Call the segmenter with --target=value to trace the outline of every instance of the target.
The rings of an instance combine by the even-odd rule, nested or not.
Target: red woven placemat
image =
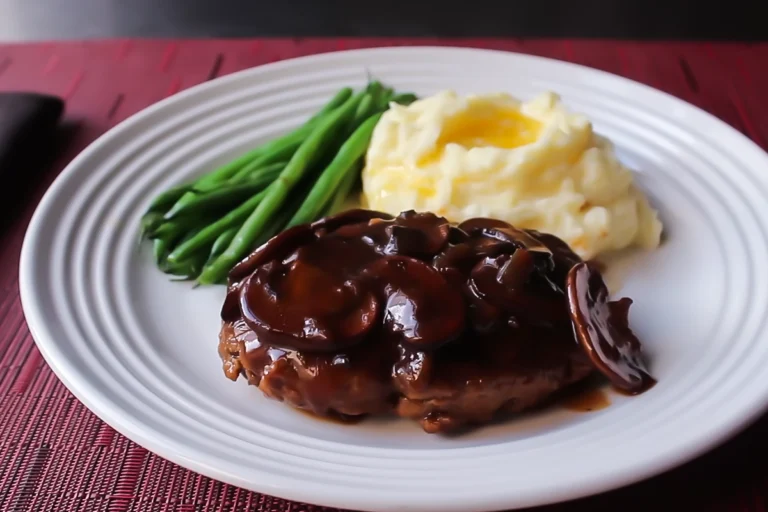
[[[768,137],[768,44],[648,43],[605,41],[483,40],[273,39],[249,41],[124,41],[12,45],[0,46],[0,90],[34,90],[63,96],[67,101],[66,120],[80,125],[56,164],[42,179],[9,228],[0,234],[0,379],[0,510],[11,511],[316,511],[326,509],[256,494],[194,474],[151,453],[121,436],[99,420],[64,388],[41,358],[25,324],[19,298],[18,279],[19,252],[28,220],[45,188],[69,160],[96,137],[131,114],[177,91],[233,71],[280,59],[347,48],[415,44],[459,45],[503,49],[568,60],[613,72],[657,87],[702,107],[736,127],[765,148]],[[631,510],[666,510],[674,506],[688,510],[765,510],[768,497],[768,416],[732,441],[690,464],[640,484],[603,495],[542,509],[556,511]]]

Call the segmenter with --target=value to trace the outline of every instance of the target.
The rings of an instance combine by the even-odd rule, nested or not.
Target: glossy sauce
[[[312,228],[322,236],[308,237],[309,226],[284,237],[283,247],[269,247],[262,250],[282,258],[260,263],[230,294],[240,298],[226,301],[230,308],[239,303],[239,309],[223,313],[223,318],[241,319],[257,334],[260,345],[298,352],[312,366],[336,367],[329,351],[358,368],[374,352],[378,353],[366,366],[378,366],[374,362],[397,351],[404,365],[422,351],[439,359],[447,374],[463,374],[467,381],[527,363],[538,369],[550,359],[559,364],[563,356],[569,358],[573,341],[564,293],[564,274],[571,262],[558,256],[536,237],[500,222],[477,218],[456,228],[435,215],[410,213],[396,219],[382,218],[374,222],[359,222],[360,216],[330,221]],[[511,339],[503,344],[495,342],[501,337]]]
[[[502,221],[476,218],[455,226],[434,214],[405,212],[396,218],[378,212],[354,210],[305,226],[298,226],[278,235],[233,269],[228,294],[221,312],[226,328],[232,328],[240,363],[249,380],[257,386],[265,378],[274,397],[323,416],[337,412],[350,416],[390,411],[403,395],[415,400],[458,389],[474,389],[491,383],[515,397],[516,389],[524,390],[518,399],[525,403],[525,393],[540,396],[589,375],[594,368],[574,336],[573,317],[567,298],[567,275],[581,260],[559,238],[529,230],[518,230]]]
[[[598,270],[590,263],[579,263],[570,269],[567,278],[567,286],[571,317],[577,339],[597,368],[608,377],[615,387],[633,395],[646,391],[655,385],[656,381],[650,374],[643,359],[640,342],[631,330],[628,321],[631,299],[623,298],[617,301],[609,301],[607,288]]]
[[[313,420],[326,422],[338,425],[354,425],[359,423],[365,419],[366,415],[352,416],[347,416],[331,413],[320,415],[305,409],[294,409],[299,413]]]
[[[578,412],[590,412],[603,409],[611,405],[611,402],[608,394],[604,389],[598,388],[584,388],[568,394],[560,399],[560,404],[567,409]]]

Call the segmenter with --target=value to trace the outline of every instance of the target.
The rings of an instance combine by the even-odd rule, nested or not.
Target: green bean
[[[228,185],[242,183],[254,179],[263,174],[272,174],[276,172],[280,172],[287,164],[287,161],[282,161],[264,166],[254,166],[248,165],[239,173],[223,184]]]
[[[213,261],[221,254],[222,254],[237,233],[239,226],[233,226],[219,235],[213,244],[206,264],[207,264]]]
[[[317,127],[298,149],[278,178],[269,188],[264,198],[246,220],[225,252],[203,270],[198,280],[201,284],[213,284],[223,279],[235,263],[245,256],[256,239],[268,224],[272,216],[284,203],[290,192],[321,155],[321,151],[328,140],[333,138],[353,117],[359,103],[362,99],[363,93],[358,93],[349,98],[344,104],[322,119]]]
[[[363,97],[358,106],[352,121],[352,130],[353,130],[369,117],[375,107],[374,94],[366,93]]]
[[[364,93],[360,102],[351,121],[345,129],[335,138],[336,143],[333,147],[337,147],[349,138],[360,125],[376,111],[376,101],[374,93]],[[330,163],[327,159],[324,163],[324,164]],[[330,155],[329,158],[331,158],[335,155]],[[322,166],[324,169],[325,165]]]
[[[169,244],[167,240],[162,238],[158,238],[153,241],[153,248],[154,258],[156,263],[158,267],[163,268],[167,257],[170,252]]]
[[[284,150],[286,146],[290,147],[298,139],[302,140],[311,132],[313,127],[327,114],[331,112],[341,105],[351,96],[353,92],[351,88],[343,88],[313,116],[305,122],[305,124],[290,133],[279,138],[271,141],[249,152],[232,162],[221,167],[212,173],[202,178],[195,185],[204,187],[211,183],[218,183],[228,178],[233,174],[232,167],[240,167],[251,161],[254,157],[277,151]]]
[[[180,207],[175,206],[164,216],[168,220],[189,215],[219,211],[223,208],[236,206],[271,184],[279,175],[282,168],[278,167],[241,183],[223,186],[212,191],[202,194]]]
[[[295,210],[295,208],[291,209],[285,209],[277,214],[271,222],[265,228],[254,241],[248,249],[248,254],[265,243],[282,230],[283,227]],[[200,279],[204,273],[207,273],[209,267],[215,263],[216,259],[212,260],[209,260],[203,268],[201,273],[198,277],[198,283],[205,284],[226,284],[228,274],[229,270],[219,276],[217,281],[214,281],[202,283]]]
[[[155,229],[153,231],[149,232],[148,237],[151,239],[165,238],[169,238],[173,236],[180,236],[183,231],[183,226],[180,226],[180,223],[176,221],[177,222],[164,222]]]
[[[333,198],[323,214],[324,216],[333,215],[341,211],[342,210],[349,195],[356,181],[359,176],[359,172],[349,172],[343,176],[343,178],[334,193]],[[361,168],[360,161],[355,166],[357,171]]]
[[[309,134],[314,126],[326,115],[344,103],[353,93],[351,88],[346,87],[341,90],[299,129],[269,143],[249,151],[232,161],[201,177],[193,183],[176,186],[161,193],[153,200],[146,213],[166,210],[180,201],[182,206],[194,197],[189,190],[193,185],[200,189],[214,188],[217,184],[230,178],[245,166],[251,163],[260,156],[257,164],[262,165],[276,161],[277,157],[288,159],[298,146]],[[264,154],[270,152],[277,153],[272,155]]]
[[[322,212],[324,207],[329,201],[347,173],[349,173],[355,168],[355,164],[364,156],[371,138],[374,129],[382,114],[378,113],[368,118],[351,136],[341,147],[333,160],[323,172],[316,182],[300,208],[288,223],[287,228],[297,225],[314,221]]]
[[[365,90],[367,94],[371,96],[376,103],[383,92],[383,87],[380,81],[373,81],[368,84]]]
[[[271,165],[259,168],[252,171],[243,179],[246,181],[256,179],[260,176],[267,174],[272,175],[273,173],[277,173],[277,176],[284,169],[288,162],[286,161],[280,161],[282,162],[277,162]]]
[[[155,257],[156,263],[161,270],[166,273],[173,273],[172,265],[168,262],[167,258],[173,247],[179,240],[183,243],[196,235],[200,228],[195,226],[185,232],[181,231],[183,229],[180,225],[175,232],[167,235],[163,238],[157,238],[153,240]]]
[[[166,220],[172,220],[189,216],[194,216],[203,213],[207,214],[212,213],[226,211],[227,208],[234,208],[257,193],[265,189],[274,179],[266,180],[262,179],[258,179],[247,183],[220,188],[199,196],[183,206],[174,210],[167,215]]]
[[[183,194],[191,189],[193,185],[191,182],[186,184],[178,185],[166,190],[154,198],[148,207],[147,212],[158,212],[165,211],[175,203]]]
[[[409,105],[419,99],[416,95],[412,93],[403,93],[395,95],[393,98],[392,96],[392,101],[405,106]]]
[[[287,222],[295,212],[300,205],[306,191],[302,191],[293,198],[289,200],[287,205],[275,216],[273,220],[260,234],[249,248],[249,252],[259,247],[281,231]],[[227,274],[223,275],[219,280],[212,284],[226,284]],[[215,260],[209,259],[203,270]],[[235,227],[233,236],[233,238],[239,228]]]
[[[389,104],[394,94],[394,90],[391,88],[387,88],[383,89],[381,93],[377,99],[377,103],[376,108],[382,111],[389,109]]]
[[[143,215],[140,222],[140,233],[139,238],[142,239],[159,227],[163,223],[164,217],[163,213],[158,211],[153,212],[149,211]]]
[[[266,242],[274,236],[286,228],[286,224],[299,208],[308,192],[308,186],[302,186],[301,189],[294,192],[280,211],[276,213],[269,225],[262,231],[249,248],[249,252],[254,250]]]
[[[327,116],[351,97],[353,91],[349,88],[343,88],[319,111],[307,121],[304,125],[290,133],[263,145],[218,168],[212,172],[200,178],[195,184],[195,188],[202,191],[209,190],[220,183],[229,179],[236,174],[245,166],[257,160],[259,166],[270,164],[277,161],[288,159],[300,145],[312,132],[315,126]],[[193,193],[186,193],[178,199],[179,208],[194,198]]]
[[[193,254],[190,258],[174,264],[167,264],[165,273],[181,277],[177,280],[188,280],[195,279],[201,272],[206,260],[206,253]]]
[[[269,240],[278,233],[285,229],[286,225],[289,220],[295,213],[301,204],[306,194],[304,193],[299,193],[292,199],[288,203],[274,218],[272,222],[262,232],[256,239],[254,243],[249,250],[253,250]]]
[[[255,195],[227,214],[215,222],[205,227],[193,238],[181,244],[174,249],[168,257],[168,260],[172,262],[182,261],[199,249],[215,241],[218,237],[222,233],[233,226],[243,222],[261,202],[269,191],[274,185],[274,184]]]
[[[147,236],[152,239],[163,238],[173,241],[179,240],[183,235],[196,226],[204,225],[207,221],[207,218],[202,216],[190,216],[187,217],[164,222]]]
[[[194,187],[199,188],[205,188],[219,183],[227,179],[237,172],[240,168],[265,152],[269,145],[258,147],[223,165],[211,172],[201,177],[194,183]],[[192,193],[188,192],[180,197],[178,201],[183,201],[185,197],[190,197]],[[273,143],[279,142],[279,139]]]
[[[227,180],[235,178],[242,172],[249,172],[258,168],[266,166],[276,162],[288,160],[311,131],[311,128],[303,127],[287,137],[269,143],[264,147],[269,146],[269,150],[258,156],[238,169],[224,180],[200,184],[196,184],[194,188],[194,192],[198,193],[211,191],[215,189]],[[194,196],[191,192],[189,196],[185,195],[181,199],[175,206],[185,206],[184,202],[191,201]],[[247,171],[244,171],[247,166]]]
[[[352,88],[348,87],[344,87],[336,93],[336,95],[328,102],[314,115],[306,122],[309,124],[316,123],[326,114],[334,110],[338,107],[342,105],[352,96],[353,92]]]
[[[352,89],[347,87],[340,90],[329,102],[306,123],[309,127],[305,126],[282,138],[250,151],[231,162],[198,179],[196,182],[177,186],[167,190],[158,195],[152,202],[142,220],[140,238],[143,238],[157,229],[161,224],[162,212],[175,206],[178,210],[196,199],[197,195],[190,193],[190,189],[195,186],[201,189],[214,189],[222,181],[242,168],[246,168],[248,173],[255,172],[257,168],[266,166],[270,163],[280,159],[287,160],[311,131],[312,125],[317,123],[324,116],[345,102],[352,94]],[[263,154],[266,152],[272,151],[272,154]],[[153,213],[160,213],[160,215],[149,215]],[[164,229],[171,229],[170,225]]]

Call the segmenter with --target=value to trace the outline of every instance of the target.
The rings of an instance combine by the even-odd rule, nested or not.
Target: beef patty
[[[392,413],[419,421],[426,432],[443,432],[490,421],[499,412],[518,412],[534,406],[558,390],[600,370],[617,385],[632,393],[644,390],[653,383],[642,362],[639,343],[627,326],[628,299],[610,303],[598,270],[584,263],[558,238],[490,219],[472,219],[456,226],[435,215],[408,211],[395,218],[379,212],[355,210],[289,229],[262,246],[231,271],[227,297],[223,306],[219,350],[227,377],[235,381],[241,374],[267,396],[316,414],[348,417]]]

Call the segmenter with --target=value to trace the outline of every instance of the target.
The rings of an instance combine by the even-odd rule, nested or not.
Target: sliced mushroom
[[[431,350],[455,339],[462,333],[465,326],[465,308],[464,299],[459,289],[450,285],[435,269],[418,260],[402,256],[388,256],[374,262],[364,272],[377,282],[382,292],[385,303],[384,322],[391,331],[402,336],[403,340],[419,350]]]
[[[451,269],[457,270],[463,274],[468,274],[477,262],[486,257],[492,257],[504,253],[511,253],[515,251],[517,247],[510,243],[491,238],[480,236],[476,236],[467,239],[460,243],[447,246],[438,254],[434,258],[432,263],[435,268],[442,272]]]
[[[319,236],[336,230],[340,227],[351,224],[366,223],[373,219],[391,220],[395,218],[391,215],[386,213],[373,210],[361,209],[352,209],[330,216],[319,219],[311,224],[310,226]]]
[[[467,232],[455,226],[450,226],[449,231],[448,242],[451,244],[459,244],[465,242],[470,238]]]
[[[575,253],[571,249],[563,240],[549,233],[544,233],[534,230],[527,230],[528,234],[537,239],[547,247],[554,256],[557,263],[565,266],[568,270],[573,266],[582,261],[580,257]]]
[[[583,260],[575,253],[571,249],[564,241],[553,235],[532,230],[528,230],[529,234],[541,241],[552,253],[554,261],[554,268],[547,275],[547,279],[554,289],[564,293],[566,285],[566,277],[568,272],[573,266]]]
[[[476,234],[473,236],[468,236],[461,242],[447,247],[433,259],[432,265],[454,285],[466,290],[466,295],[469,303],[468,318],[473,328],[479,332],[488,332],[494,329],[499,323],[503,316],[499,301],[495,304],[486,299],[484,295],[475,290],[471,279],[467,280],[472,270],[478,263],[486,258],[494,258],[503,254],[509,255],[517,250],[517,245]],[[499,270],[497,267],[494,271],[494,279]]]
[[[569,319],[562,295],[547,289],[545,293],[533,293],[533,288],[529,286],[529,281],[535,269],[533,254],[525,249],[519,249],[511,255],[506,253],[498,256],[484,258],[471,270],[469,286],[470,291],[490,304],[523,321],[534,324],[551,325],[566,323]]]
[[[375,295],[358,281],[340,278],[300,259],[296,259],[287,266],[274,261],[260,268],[243,284],[240,296],[240,306],[244,320],[258,335],[262,343],[284,348],[314,352],[325,352],[343,349],[359,343],[377,322],[379,307]]]
[[[226,295],[220,313],[221,321],[228,322],[235,322],[240,316],[239,301],[241,281],[236,282],[228,285]]]
[[[229,282],[233,282],[241,280],[253,272],[260,266],[272,260],[283,258],[300,246],[308,243],[317,238],[313,230],[307,225],[298,225],[279,233],[249,255],[232,268],[229,274]]]
[[[570,314],[577,339],[597,369],[607,377],[617,388],[632,394],[643,392],[655,384],[655,380],[650,374],[642,358],[641,343],[631,330],[628,323],[629,308],[632,303],[631,299],[625,298],[614,302],[608,301],[608,291],[600,272],[589,263],[581,262],[571,268],[567,276],[567,290]]]
[[[497,240],[512,243],[517,247],[525,249],[532,252],[537,266],[545,273],[552,270],[555,265],[553,253],[550,248],[531,232],[516,228],[505,222],[496,219],[478,218],[474,218],[459,224],[459,227],[471,235],[476,235],[480,234]]]
[[[414,349],[408,346],[400,345],[399,349],[400,353],[400,357],[393,366],[392,371],[392,375],[400,389],[408,389],[411,395],[417,394],[426,391],[433,378],[435,363],[435,354],[429,353]]]
[[[385,254],[400,255],[421,258],[431,257],[438,253],[448,242],[449,235],[451,226],[445,218],[439,217],[431,213],[418,213],[412,210],[401,213],[394,222],[386,226],[386,232],[390,237],[384,250]]]
[[[519,247],[531,252],[537,265],[545,272],[554,269],[554,264],[553,253],[546,245],[526,231],[512,227],[498,227],[494,228],[488,228],[483,230],[483,235],[503,241],[514,243]]]
[[[509,223],[496,219],[481,217],[477,217],[475,218],[471,218],[459,223],[458,228],[469,234],[480,233],[484,230],[495,228],[509,228],[513,227]]]
[[[497,328],[501,320],[508,317],[508,315],[503,315],[501,309],[484,298],[474,291],[470,285],[467,295],[469,304],[468,317],[473,329],[480,333],[488,333]]]

